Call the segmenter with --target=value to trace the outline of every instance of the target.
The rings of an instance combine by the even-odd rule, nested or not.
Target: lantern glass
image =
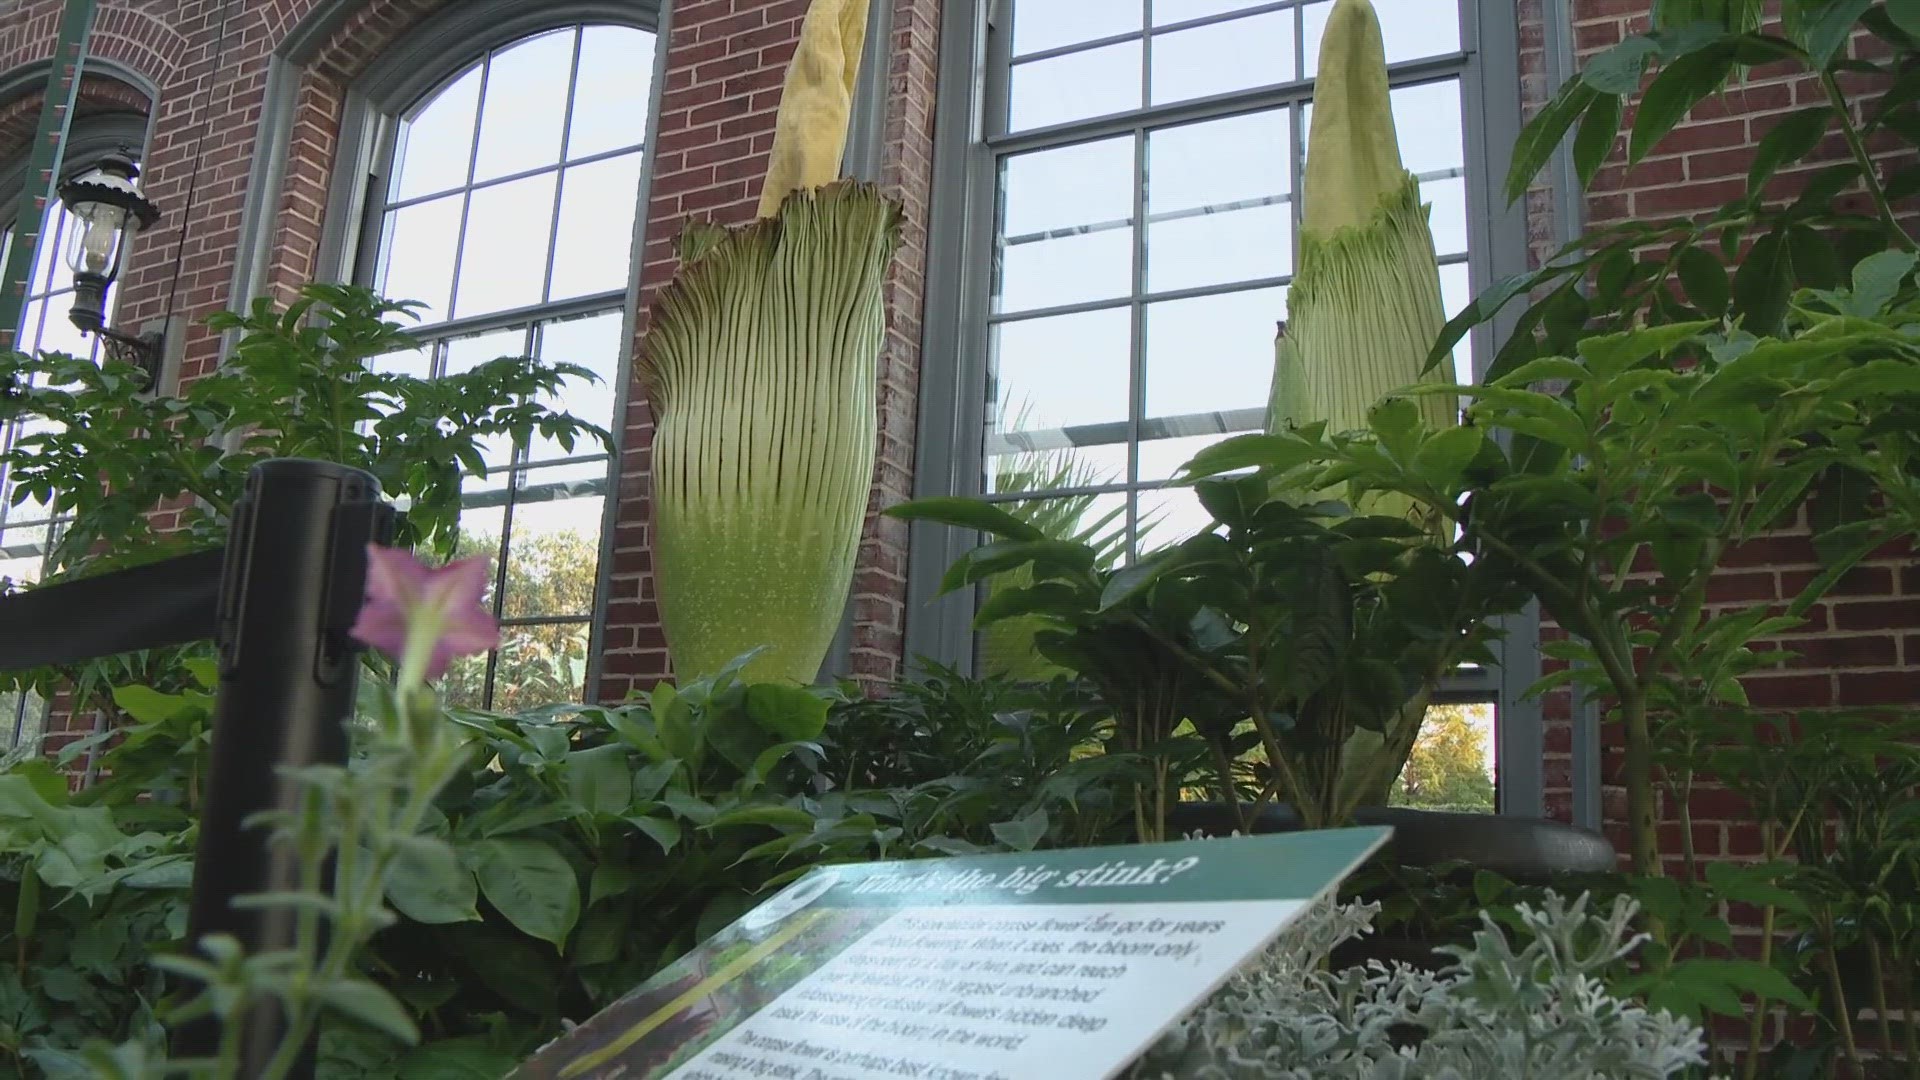
[[[127,208],[104,202],[81,202],[69,208],[73,218],[67,255],[68,265],[76,275],[84,274],[103,278],[110,282],[117,276],[129,215]]]

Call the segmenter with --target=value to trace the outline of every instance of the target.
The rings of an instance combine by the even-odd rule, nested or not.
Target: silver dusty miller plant
[[[1442,949],[1453,961],[1438,973],[1379,963],[1332,972],[1325,962],[1336,946],[1369,933],[1379,905],[1319,903],[1270,949],[1144,1055],[1129,1076],[1133,1080],[1663,1080],[1705,1061],[1701,1029],[1687,1021],[1610,996],[1599,978],[1604,971],[1636,950],[1645,938],[1630,931],[1637,905],[1623,896],[1606,916],[1591,910],[1587,896],[1570,902],[1552,894],[1539,907],[1519,906],[1520,947],[1486,913],[1471,946]]]

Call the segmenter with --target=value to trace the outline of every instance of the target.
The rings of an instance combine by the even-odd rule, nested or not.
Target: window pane
[[[1464,162],[1463,125],[1459,81],[1447,81],[1394,88],[1391,95],[1396,130],[1405,167],[1416,175],[1461,168]]]
[[[0,584],[0,591],[4,591],[6,586],[17,587],[37,582],[44,571],[44,550],[47,540],[47,529],[43,527],[10,529],[0,536]]]
[[[1295,72],[1293,11],[1285,10],[1154,36],[1152,46],[1152,103],[1161,104],[1291,81]]]
[[[1011,431],[1037,431],[1126,422],[1129,412],[1131,313],[1126,307],[1003,323],[993,328],[991,345],[992,399],[996,406],[989,413]]]
[[[1257,421],[1238,430],[1142,441],[1139,450],[1139,471],[1138,480],[1144,483],[1163,482],[1172,479],[1178,470],[1204,449],[1237,435],[1260,429],[1262,425]]]
[[[1137,494],[1138,505],[1139,533],[1136,549],[1144,555],[1187,539],[1206,531],[1214,524],[1212,515],[1202,506],[1194,489],[1185,487],[1150,488]]]
[[[548,173],[472,191],[454,313],[464,317],[533,305],[541,301],[548,261],[556,173]]]
[[[1285,287],[1245,291],[1150,304],[1146,316],[1146,416],[1158,417],[1264,408],[1269,396],[1273,366],[1273,344],[1279,320],[1285,319]]]
[[[1468,234],[1465,178],[1460,177],[1424,182],[1421,187],[1421,199],[1430,206],[1429,218],[1437,256],[1464,254],[1468,249]]]
[[[79,358],[94,358],[97,353],[97,339],[83,335],[67,316],[74,298],[70,291],[50,295],[38,304],[45,311],[34,346],[38,351],[60,353]]]
[[[1374,0],[1373,5],[1379,15],[1387,60],[1390,64],[1461,51],[1459,5],[1453,0]],[[1308,69],[1304,74],[1310,78],[1317,70],[1317,60],[1331,4],[1330,0],[1320,0],[1304,9],[1305,53]]]
[[[1033,237],[1009,240],[1003,252],[994,309],[1003,312],[1017,312],[1120,297],[1130,292],[1132,283],[1132,235],[1129,229],[1117,228],[1055,238]]]
[[[41,235],[36,250],[32,281],[36,292],[71,287],[71,270],[65,265],[64,252],[66,240],[65,231],[70,216],[61,208],[49,204],[43,219]]]
[[[1100,554],[1100,564],[1110,567],[1125,563],[1127,496],[1111,494],[996,503],[1000,508],[1052,538],[1073,539],[1092,544]],[[1036,619],[1010,619],[985,628],[977,637],[977,657],[983,673],[1021,679],[1047,678],[1058,670],[1039,656],[1033,644],[1034,633],[1044,625]],[[1030,583],[1030,570],[999,576],[987,590],[1019,587]]]
[[[655,35],[633,28],[613,26],[594,26],[583,29],[567,157],[575,159],[640,144],[644,141],[654,63]]]
[[[1061,445],[1067,441],[1056,432],[997,432],[988,436],[985,490],[995,494],[1007,494],[1052,491],[1125,483],[1128,470],[1128,450],[1124,441],[1092,445]]]
[[[565,30],[540,35],[493,54],[488,66],[474,176],[478,182],[559,162],[576,32]]]
[[[41,343],[48,305],[44,299],[35,298],[27,301],[23,307],[18,340],[19,351],[31,355],[36,355],[43,350]]]
[[[1018,0],[1014,7],[1012,48],[1016,56],[1140,30],[1143,5],[1137,0]]]
[[[486,490],[476,478],[468,477],[463,482],[463,508],[459,517],[456,557],[485,557],[490,571],[481,603],[491,610],[494,605],[494,590],[504,527],[506,494],[505,490]]]
[[[398,209],[388,215],[374,282],[375,289],[391,300],[419,300],[425,305],[419,312],[422,323],[440,322],[449,316],[455,253],[458,247],[462,204],[461,196],[451,196]]]
[[[1469,265],[1463,263],[1441,266],[1440,275],[1443,304],[1448,318],[1456,317],[1472,300]],[[1470,384],[1477,381],[1472,334],[1457,343],[1453,353],[1455,377],[1460,384]]]
[[[559,300],[625,288],[629,276],[642,156],[638,152],[567,169],[563,176],[560,215],[549,300]]]
[[[1286,274],[1291,270],[1292,209],[1288,201],[1291,184],[1289,157],[1290,116],[1284,109],[1159,130],[1149,134],[1147,190],[1149,203],[1148,286],[1156,292]]]
[[[1389,805],[1435,810],[1493,813],[1496,808],[1496,709],[1492,703],[1434,705],[1430,707],[1406,766],[1390,792]]]
[[[622,350],[623,312],[615,311],[591,317],[543,326],[538,355],[548,363],[569,363],[589,368],[599,376],[597,384],[578,379],[570,380],[558,398],[543,396],[541,403],[607,429],[612,429]],[[606,453],[604,445],[590,436],[576,442],[570,451],[545,436],[535,436],[528,456],[535,462],[565,457]]]
[[[510,626],[503,628],[503,643],[498,655],[492,706],[495,711],[511,712],[563,701],[580,701],[583,696],[590,624],[583,622],[552,625]]]
[[[1133,138],[1121,137],[1008,158],[1002,169],[1002,244],[994,310],[1016,311],[1126,295],[1132,287]]]
[[[1153,21],[1156,26],[1163,26],[1199,18],[1242,10],[1259,4],[1263,0],[1153,0]]]
[[[447,341],[445,370],[447,374],[461,374],[481,364],[503,357],[522,356],[527,352],[525,330],[513,329]],[[482,456],[489,471],[484,479],[477,478],[467,481],[477,488],[499,488],[506,484],[506,475],[499,471],[512,463],[513,449],[512,439],[504,433],[483,438],[480,442]]]
[[[1003,236],[1016,237],[1034,233],[1067,231],[1104,223],[1130,221],[1133,205],[1134,141],[1130,135],[1009,157],[1003,164],[1001,175],[1001,230]]]
[[[485,686],[489,655],[459,656],[452,661],[438,688],[440,698],[448,707],[478,709],[484,707]]]
[[[395,177],[391,197],[395,202],[463,187],[468,177],[481,78],[479,68],[469,69],[401,126],[395,157]]]
[[[1023,130],[1135,109],[1141,105],[1141,43],[1134,41],[1069,54],[1055,58],[1015,64],[1012,69],[1009,97],[1009,130]]]
[[[570,615],[586,618],[591,616],[598,569],[598,558],[604,501],[600,495],[566,496],[564,488],[549,490],[547,479],[537,469],[528,474],[527,495],[561,494],[561,498],[515,503],[503,616],[510,619]]]

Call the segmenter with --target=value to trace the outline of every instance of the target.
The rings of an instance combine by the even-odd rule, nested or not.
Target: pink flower
[[[454,656],[486,653],[499,645],[499,626],[480,600],[488,583],[488,566],[485,557],[467,558],[436,568],[423,565],[411,552],[369,544],[366,598],[351,634],[360,641],[401,660],[403,684],[411,678],[433,680],[444,674]]]

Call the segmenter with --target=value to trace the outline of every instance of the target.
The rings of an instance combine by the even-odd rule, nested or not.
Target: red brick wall
[[[1904,552],[1894,551],[1871,560],[1810,612],[1808,625],[1784,643],[1803,658],[1748,679],[1749,696],[1757,707],[1786,709],[1914,703],[1920,696],[1920,576],[1910,569]],[[1705,100],[1654,154],[1628,169],[1622,138],[1585,199],[1586,226],[1710,211],[1744,193],[1752,149],[1782,115],[1825,99],[1816,81],[1763,70],[1722,98]],[[1804,527],[1755,542],[1731,555],[1710,599],[1721,608],[1794,597],[1816,570],[1816,559]],[[1691,807],[1695,847],[1702,857],[1758,855],[1759,835],[1744,807],[1724,791],[1709,787],[1696,794]],[[1579,65],[1646,25],[1647,0],[1573,0],[1573,41]],[[1557,693],[1544,702],[1546,799],[1549,816],[1570,821],[1573,807],[1572,730],[1569,696]],[[1521,0],[1521,65],[1529,115],[1545,102],[1548,88],[1538,0]],[[1602,816],[1624,851],[1624,789],[1618,785],[1621,747],[1616,732],[1602,725]],[[1552,215],[1553,193],[1543,182],[1528,194],[1529,233],[1536,259],[1558,246]],[[1663,799],[1661,817],[1666,849],[1678,851],[1680,810]],[[1855,83],[1847,87],[1857,111],[1871,103],[1876,87]],[[1840,159],[1845,147],[1829,144],[1822,157]],[[1791,194],[1795,184],[1789,175],[1775,190]],[[1870,38],[1854,41],[1855,50],[1875,48]],[[1634,116],[1630,103],[1623,128]],[[1549,626],[1542,637],[1559,634]]]

